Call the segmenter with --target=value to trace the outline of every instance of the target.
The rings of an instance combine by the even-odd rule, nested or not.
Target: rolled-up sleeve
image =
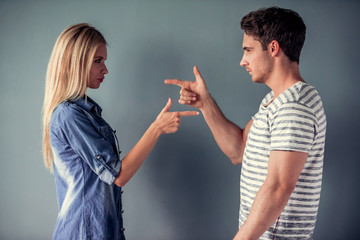
[[[56,126],[53,130],[59,138],[62,138],[65,144],[68,144],[71,149],[98,175],[100,179],[108,184],[112,184],[120,171],[121,163],[115,141],[117,141],[109,125],[99,126],[95,126],[89,118],[81,109],[69,106],[62,109],[63,113],[59,115]]]

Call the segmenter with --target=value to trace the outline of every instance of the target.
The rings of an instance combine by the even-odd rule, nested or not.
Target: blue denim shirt
[[[89,97],[86,102],[83,97],[74,102],[67,101],[59,104],[53,113],[50,122],[50,137],[54,160],[54,175],[59,208],[59,212],[53,235],[53,239],[79,240],[84,239],[125,239],[122,216],[121,188],[113,183],[120,170],[121,164],[118,143],[115,133],[109,125],[101,116],[102,108]]]

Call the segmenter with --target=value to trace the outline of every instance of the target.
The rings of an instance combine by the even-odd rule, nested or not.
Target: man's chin
[[[252,76],[251,78],[254,83],[264,83],[265,81],[263,79],[255,78]]]

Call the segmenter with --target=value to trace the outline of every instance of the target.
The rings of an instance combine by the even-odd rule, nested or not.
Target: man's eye
[[[98,63],[102,62],[101,61],[101,59],[97,59],[93,62]]]

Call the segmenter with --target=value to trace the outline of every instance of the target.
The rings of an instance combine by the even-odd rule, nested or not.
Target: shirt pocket
[[[113,147],[114,153],[115,151],[118,155],[121,152],[118,145],[118,141],[116,137],[115,133],[109,125],[105,125],[101,126],[98,126],[98,130],[102,137],[108,141],[110,142]]]
[[[104,138],[108,140],[111,140],[112,135],[110,127],[105,125],[106,126],[98,126],[98,130],[99,132],[102,136]]]
[[[264,112],[260,112],[256,113],[253,117],[253,126],[257,128],[258,129],[262,129],[263,131],[263,129],[268,127],[268,118],[266,113]]]

